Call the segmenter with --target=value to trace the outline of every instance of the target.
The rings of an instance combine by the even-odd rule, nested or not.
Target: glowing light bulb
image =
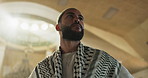
[[[29,28],[29,24],[27,23],[21,23],[20,26],[23,30],[28,30]]]
[[[31,30],[34,31],[40,30],[39,29],[39,28],[38,24],[32,24],[31,26]]]

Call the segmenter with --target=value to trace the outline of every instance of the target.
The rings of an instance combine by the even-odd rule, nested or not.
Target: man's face
[[[59,25],[61,26],[63,40],[64,39],[72,41],[80,41],[82,38],[84,34],[84,28],[83,19],[84,19],[80,12],[79,11],[74,9],[69,9],[71,10],[67,10],[63,15],[61,19],[61,21]]]

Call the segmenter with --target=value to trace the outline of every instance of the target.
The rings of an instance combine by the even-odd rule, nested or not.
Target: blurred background
[[[58,33],[55,29],[56,22],[59,15],[61,11],[67,8],[72,7],[79,9],[82,13],[85,18],[84,22],[85,24],[85,35],[82,41],[83,44],[96,48],[103,50],[110,54],[126,67],[135,78],[147,78],[148,76],[148,35],[148,0],[0,0],[0,78],[24,78],[28,77],[31,72],[38,62],[49,56],[58,48],[59,44],[59,37]]]

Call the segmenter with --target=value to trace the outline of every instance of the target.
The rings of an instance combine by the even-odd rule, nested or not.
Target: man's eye
[[[69,15],[70,19],[71,18],[75,17],[73,15]]]
[[[83,17],[79,17],[79,19],[83,21],[84,20]]]

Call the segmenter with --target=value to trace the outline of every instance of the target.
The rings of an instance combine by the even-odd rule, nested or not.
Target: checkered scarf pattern
[[[101,51],[96,49],[91,48],[86,46],[83,46],[83,44],[80,44],[78,48],[78,50],[75,57],[74,65],[73,78],[117,78],[119,70],[120,70],[120,66],[119,66],[120,64],[113,58],[107,54],[108,53],[103,52],[100,58],[101,58],[101,60],[96,58],[97,56],[98,58],[98,56]],[[47,58],[38,64],[38,65],[35,69],[36,74],[37,78],[62,78],[62,66],[61,51],[59,50],[57,51],[51,56]]]

